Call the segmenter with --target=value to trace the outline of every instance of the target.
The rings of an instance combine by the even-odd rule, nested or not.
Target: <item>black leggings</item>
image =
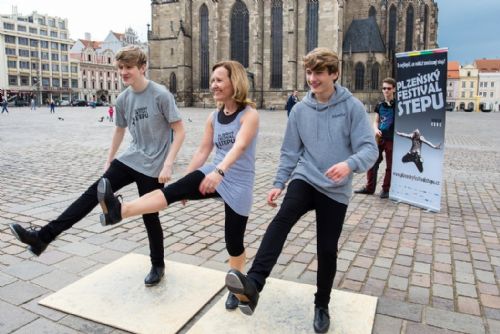
[[[317,273],[317,291],[315,295],[315,306],[327,307],[330,300],[330,295],[336,271],[336,264],[338,243],[347,209],[347,205],[338,202],[326,196],[304,181],[296,179],[290,182],[285,197],[277,215],[267,228],[253,264],[248,273],[249,277],[256,282],[258,289],[262,290],[266,279],[270,274],[281,252],[288,234],[297,221],[308,211],[315,209],[316,213],[318,272]]]
[[[210,198],[220,198],[221,196],[216,192],[204,195],[199,192],[199,187],[205,176],[201,171],[197,170],[188,174],[176,182],[162,189],[168,204],[169,205],[182,200],[198,200]],[[233,210],[226,202],[225,204],[225,236],[226,247],[229,255],[235,257],[241,255],[245,250],[243,241],[248,217],[240,215]]]
[[[44,241],[48,243],[52,241],[60,234],[71,227],[91,212],[93,208],[97,206],[97,185],[99,181],[98,179],[56,219],[40,229],[40,238]],[[152,191],[163,188],[163,184],[158,182],[158,178],[151,177],[138,172],[115,159],[103,176],[110,181],[113,193],[125,186],[135,182],[140,196]],[[151,263],[156,266],[164,266],[163,231],[160,222],[158,213],[143,214],[143,219],[149,240]]]

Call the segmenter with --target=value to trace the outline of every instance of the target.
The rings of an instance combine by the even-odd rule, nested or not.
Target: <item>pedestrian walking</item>
[[[108,118],[110,122],[113,122],[113,116],[114,112],[113,105],[110,105],[108,109]]]
[[[119,74],[123,82],[127,87],[118,97],[116,103],[117,115],[116,125],[104,169],[103,177],[107,178],[112,189],[117,190],[132,183],[136,183],[139,194],[143,195],[155,189],[161,189],[166,182],[170,181],[174,162],[185,136],[183,124],[173,96],[165,87],[145,78],[147,57],[143,50],[135,45],[120,49],[115,56]],[[38,257],[56,237],[86,216],[97,204],[98,179],[56,219],[39,229],[28,230],[17,224],[10,224],[10,229],[20,241],[28,245],[28,250]],[[160,282],[164,272],[164,257],[163,234],[158,213],[153,211],[142,216],[149,240],[151,268],[143,283],[147,286],[152,286]],[[127,128],[129,129],[132,139],[128,148],[116,159],[115,156],[123,140]],[[174,141],[170,143],[170,130],[175,132]]]
[[[31,98],[30,103],[30,110],[32,111],[36,111],[36,102],[34,98]]]
[[[378,152],[368,117],[361,102],[346,89],[336,82],[339,77],[339,58],[334,52],[326,48],[315,48],[303,58],[303,65],[310,90],[305,98],[294,107],[290,114],[281,150],[280,162],[273,187],[267,197],[268,204],[273,207],[277,206],[276,201],[283,191],[287,182],[290,180],[287,191],[278,213],[267,228],[253,263],[246,276],[240,270],[232,269],[226,274],[226,287],[240,299],[239,308],[246,315],[253,314],[266,281],[278,259],[290,230],[300,218],[310,210],[315,210],[316,214],[318,271],[317,272],[317,290],[314,300],[315,308],[313,326],[316,333],[327,333],[330,323],[329,308],[330,296],[336,271],[336,266],[338,243],[352,190],[352,172],[364,172],[375,163]]]
[[[8,102],[6,98],[4,98],[2,102],[2,113],[1,111],[2,115],[5,111],[8,115],[9,112],[8,109]]]
[[[55,102],[52,98],[50,101],[49,107],[50,105],[50,113],[55,113]]]
[[[225,205],[225,238],[227,251],[229,255],[229,266],[240,271],[244,270],[246,258],[244,243],[244,235],[252,203],[255,174],[255,152],[259,121],[259,116],[254,103],[248,99],[249,82],[244,67],[236,61],[223,61],[214,65],[211,84],[214,99],[217,103],[218,109],[210,114],[205,123],[205,130],[200,144],[187,169],[187,176],[161,190],[156,190],[130,202],[121,203],[113,193],[108,180],[104,177],[99,184],[98,191],[99,201],[103,210],[101,221],[106,225],[116,224],[123,219],[164,209],[178,201],[220,198]],[[231,310],[238,308],[238,299],[230,292],[225,303],[226,309]],[[206,162],[214,147],[215,152],[212,163]]]

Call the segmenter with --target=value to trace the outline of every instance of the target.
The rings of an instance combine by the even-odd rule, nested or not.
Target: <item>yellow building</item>
[[[459,73],[458,96],[457,95],[456,103],[459,111],[479,111],[480,98],[478,95],[478,87],[479,71],[475,66],[471,65],[460,66]]]

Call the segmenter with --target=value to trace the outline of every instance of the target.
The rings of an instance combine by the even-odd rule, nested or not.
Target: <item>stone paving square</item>
[[[205,315],[198,321],[193,326],[187,333],[192,334],[202,334],[207,333],[230,334],[235,333],[242,334],[265,333],[282,334],[297,333],[313,333],[314,306],[313,301],[316,289],[314,285],[304,284],[270,278],[266,282],[266,286],[260,296],[259,303],[254,313],[251,317],[245,315],[238,310],[229,312],[224,308],[225,296],[209,309]],[[341,334],[371,334],[373,326],[377,301],[376,297],[337,290],[333,290],[330,305],[331,324],[328,333]]]
[[[158,333],[175,333],[182,327],[216,294],[224,287],[225,272],[169,261],[166,261],[166,270],[165,277],[159,285],[154,287],[145,287],[143,281],[145,272],[148,272],[150,264],[148,256],[135,254],[128,254],[106,266],[72,284],[41,300],[39,304],[100,323],[135,333],[153,334]]]

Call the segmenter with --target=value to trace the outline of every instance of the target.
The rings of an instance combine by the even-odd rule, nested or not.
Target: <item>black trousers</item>
[[[98,203],[97,198],[97,185],[99,180],[97,180],[56,219],[40,229],[40,238],[45,242],[49,243],[64,231],[70,228],[94,209]],[[113,193],[125,186],[135,182],[140,196],[157,189],[163,188],[163,184],[158,182],[157,178],[147,176],[138,172],[115,159],[103,176],[109,179]],[[143,219],[147,232],[149,241],[151,262],[156,266],[164,266],[163,231],[160,222],[158,213],[144,214]]]
[[[317,281],[317,291],[315,295],[315,305],[325,307],[329,305],[331,291],[336,271],[336,266],[338,243],[347,209],[347,205],[337,202],[318,191],[307,182],[298,179],[291,181],[278,213],[266,230],[252,266],[248,273],[248,277],[256,283],[259,290],[264,287],[266,279],[270,274],[278,259],[290,230],[301,217],[309,211],[314,209],[316,213],[317,245],[317,258],[318,262]]]
[[[174,183],[170,184],[162,190],[169,205],[182,200],[197,200],[220,197],[220,195],[216,192],[203,195],[199,191],[199,186],[205,177],[205,176],[201,171],[197,170],[188,174]],[[228,204],[224,202],[225,206],[225,237],[226,247],[229,255],[235,257],[244,253],[244,235],[248,218],[249,217],[240,215],[233,210]]]

